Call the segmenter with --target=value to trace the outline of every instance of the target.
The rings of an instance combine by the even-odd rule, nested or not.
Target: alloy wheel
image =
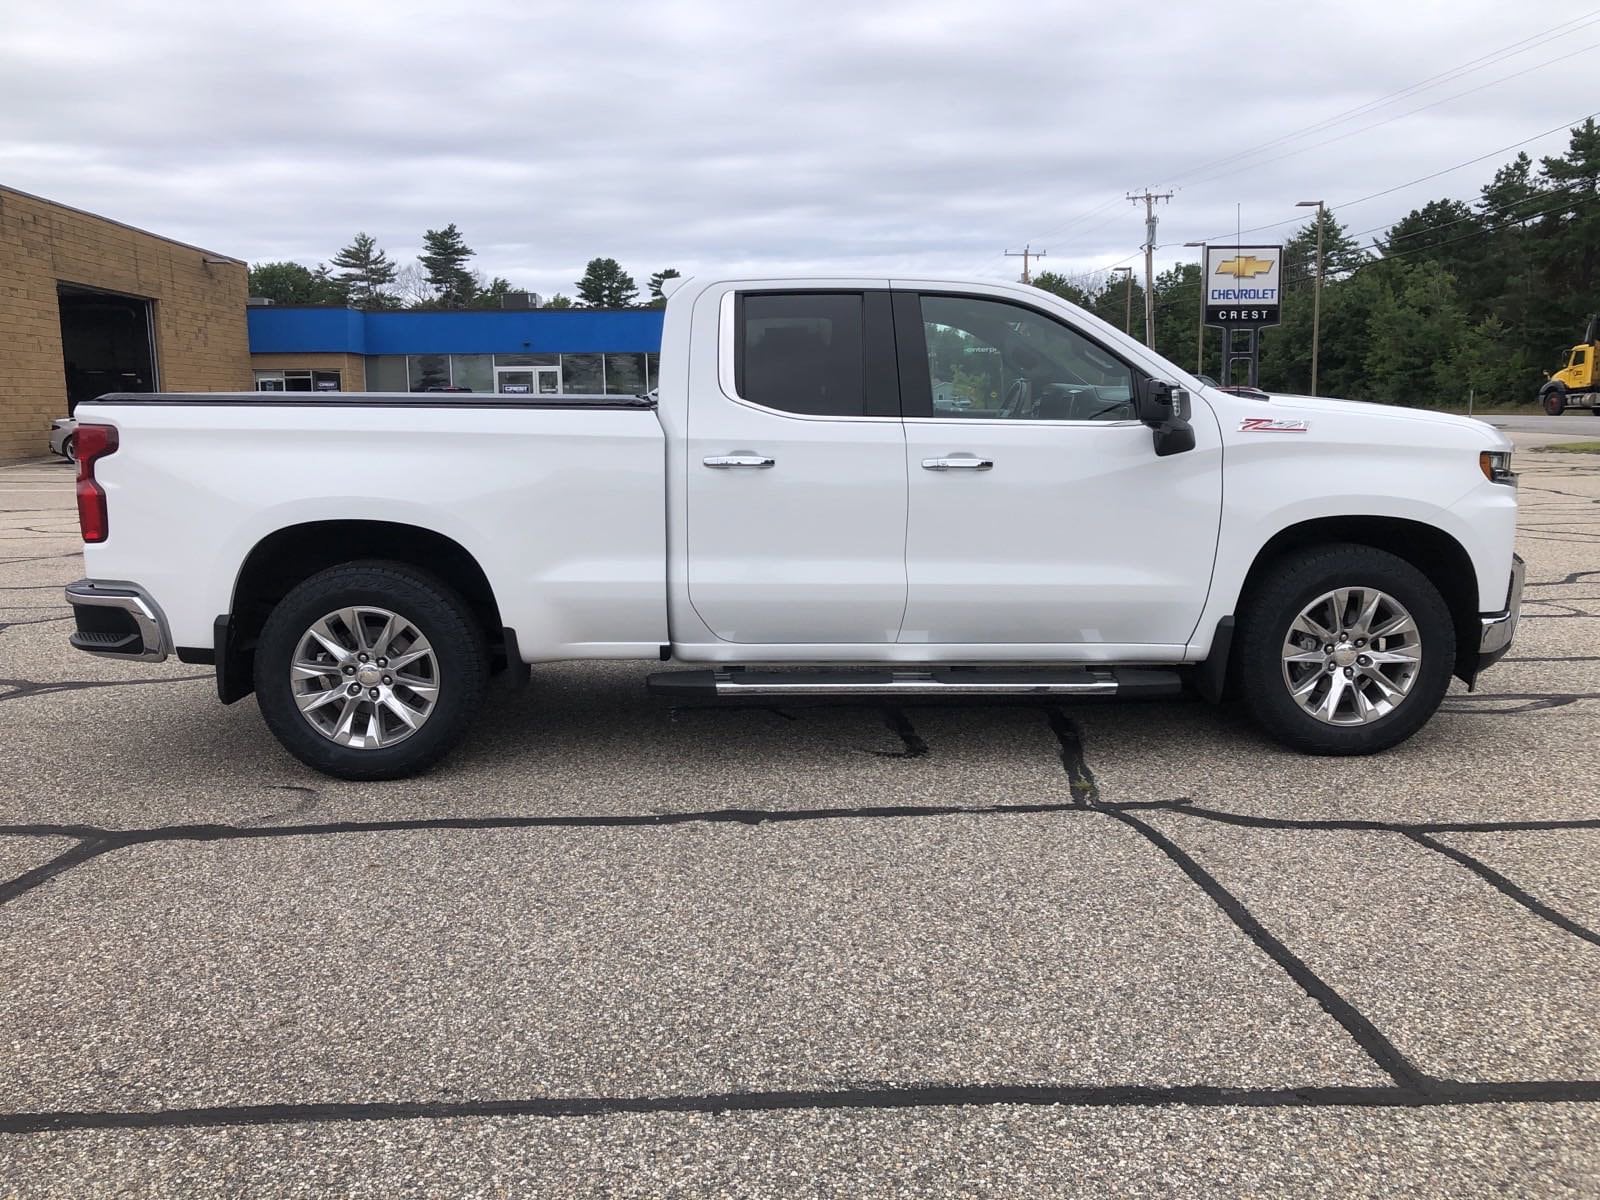
[[[1405,700],[1418,677],[1422,662],[1422,643],[1416,620],[1398,600],[1377,588],[1348,587],[1327,592],[1306,605],[1290,625],[1282,647],[1282,676],[1292,698],[1303,710],[1320,721],[1334,725],[1364,725],[1383,719]]]
[[[439,667],[434,650],[418,628],[408,618],[379,606],[350,606],[326,614],[304,631],[290,665],[290,687],[300,713],[317,732],[335,743],[354,749],[379,749],[399,743],[420,729],[436,708],[440,688]]]

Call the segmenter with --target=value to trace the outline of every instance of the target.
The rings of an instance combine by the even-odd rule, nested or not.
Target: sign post
[[[1282,246],[1229,246],[1208,245],[1205,250],[1205,273],[1204,322],[1223,330],[1223,384],[1232,384],[1234,363],[1246,362],[1248,386],[1259,386],[1259,333],[1262,328],[1280,323]]]

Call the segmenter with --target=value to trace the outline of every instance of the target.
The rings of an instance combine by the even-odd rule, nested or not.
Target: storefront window
[[[494,388],[493,355],[450,355],[452,385],[458,389],[465,389],[474,393],[493,393]]]
[[[278,371],[254,371],[256,391],[321,392],[342,391],[341,371],[302,369],[286,369]]]
[[[605,389],[608,394],[629,395],[641,395],[646,391],[644,355],[635,353],[616,354],[605,354]]]
[[[592,395],[603,394],[605,388],[603,354],[571,354],[561,356],[563,393]]]
[[[424,392],[434,390],[442,390],[450,386],[449,363],[448,355],[411,355],[409,359],[409,390],[413,392]]]
[[[380,392],[405,392],[409,390],[407,358],[403,355],[369,356],[366,361],[366,383],[369,391]]]

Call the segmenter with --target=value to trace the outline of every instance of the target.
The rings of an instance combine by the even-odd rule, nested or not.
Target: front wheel
[[[1566,408],[1565,397],[1560,391],[1552,390],[1545,393],[1542,399],[1546,413],[1551,416],[1557,416],[1562,415]]]
[[[261,713],[277,739],[302,762],[325,774],[348,779],[392,779],[420,773],[448,753],[469,726],[481,703],[488,675],[486,643],[465,602],[441,580],[401,563],[357,562],[325,570],[297,585],[272,611],[262,631],[255,656],[255,688]]]
[[[1248,600],[1241,616],[1238,672],[1246,704],[1260,725],[1281,743],[1308,754],[1357,756],[1387,749],[1410,737],[1434,714],[1445,694],[1454,665],[1455,639],[1451,614],[1436,587],[1414,566],[1387,552],[1360,545],[1332,545],[1293,552],[1274,563]]]

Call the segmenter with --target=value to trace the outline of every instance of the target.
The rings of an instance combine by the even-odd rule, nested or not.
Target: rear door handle
[[[729,454],[731,455],[712,456],[702,459],[705,466],[718,469],[741,468],[772,468],[775,464],[775,458],[754,454]]]
[[[953,469],[970,470],[990,470],[995,465],[992,459],[965,456],[963,457],[940,457],[923,459],[921,464],[924,469],[940,471]]]

